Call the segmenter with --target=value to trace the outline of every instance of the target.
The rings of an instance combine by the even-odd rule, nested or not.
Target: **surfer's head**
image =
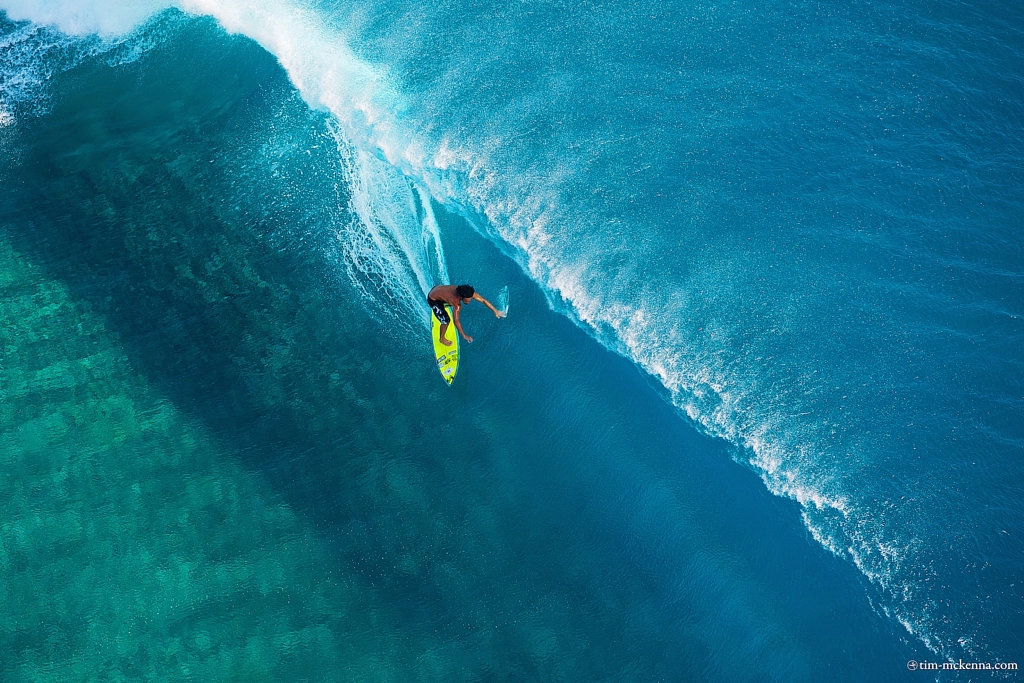
[[[456,286],[456,292],[457,296],[461,299],[472,299],[475,293],[475,289],[471,286],[466,284]]]

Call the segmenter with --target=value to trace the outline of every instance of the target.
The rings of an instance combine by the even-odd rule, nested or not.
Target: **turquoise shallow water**
[[[845,13],[799,14],[801,31],[772,35],[776,6],[753,19],[715,9],[687,14],[550,7],[547,11],[367,6],[236,16],[230,4],[202,9],[221,21],[170,11],[120,38],[75,36],[28,23],[5,22],[0,108],[3,345],[0,478],[6,485],[0,540],[4,680],[555,680],[676,681],[947,680],[942,674],[907,671],[907,660],[1014,660],[1021,644],[1019,460],[1019,240],[1013,233],[1016,88],[1001,75],[1016,58],[1014,31],[993,18],[996,60],[977,73],[954,61],[948,83],[989,83],[978,96],[1005,146],[966,153],[966,104],[940,105],[946,81],[934,72],[908,92],[863,60],[864,35],[875,36],[899,70],[934,65],[928,46],[949,18],[926,22],[908,6],[885,34],[883,7],[848,25]],[[449,390],[431,365],[422,295],[427,285],[450,277],[491,296],[509,287],[511,318],[500,321],[473,305],[459,378]],[[650,27],[627,52],[601,25]],[[956,174],[919,146],[932,133],[942,154],[958,151]],[[818,67],[825,44],[841,45],[833,72]],[[962,54],[979,57],[973,33]],[[673,72],[676,57],[698,66]]]

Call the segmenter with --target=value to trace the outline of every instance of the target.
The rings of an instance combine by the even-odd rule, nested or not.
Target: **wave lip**
[[[54,26],[67,35],[81,37],[95,34],[107,38],[121,36],[131,31],[162,10],[175,5],[161,0],[133,0],[129,2],[105,2],[97,0],[2,0],[0,6],[13,21],[28,21],[45,26]]]

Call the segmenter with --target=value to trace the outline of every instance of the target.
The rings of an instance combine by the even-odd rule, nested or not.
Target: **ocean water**
[[[1024,244],[1020,190],[1024,169],[1024,16],[1019,8],[963,3],[424,3],[201,0],[133,3],[0,1],[0,338],[0,506],[2,680],[675,681],[1013,680],[1017,673],[908,671],[908,662],[1019,662],[1024,656]],[[425,291],[444,281],[469,282],[510,309],[505,321],[470,305],[459,379],[448,389],[431,364]]]

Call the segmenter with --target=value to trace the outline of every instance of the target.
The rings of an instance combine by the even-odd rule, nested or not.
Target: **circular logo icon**
[[[907,669],[911,671],[915,671],[918,667],[918,662],[914,660],[909,660],[907,664]]]

